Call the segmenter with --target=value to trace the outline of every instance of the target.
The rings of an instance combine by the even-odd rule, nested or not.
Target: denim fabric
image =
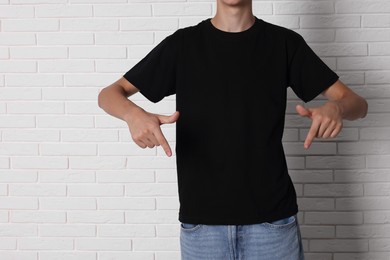
[[[257,224],[243,225],[213,225],[180,223],[180,236],[181,260],[304,260],[303,250],[299,225],[296,214],[291,216],[271,222],[265,222]]]

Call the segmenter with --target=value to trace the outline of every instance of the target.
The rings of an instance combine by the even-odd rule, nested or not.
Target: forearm
[[[128,99],[122,88],[112,85],[103,89],[99,94],[98,99],[98,103],[99,107],[103,109],[107,113],[117,118],[121,119],[125,121],[129,120],[131,117],[131,113],[143,108],[136,105],[135,103]]]
[[[329,102],[333,102],[338,105],[339,108],[341,112],[342,116],[343,119],[352,120],[354,120],[365,117],[367,113],[368,107],[367,101],[362,97],[358,95],[348,95],[340,99],[328,101]]]

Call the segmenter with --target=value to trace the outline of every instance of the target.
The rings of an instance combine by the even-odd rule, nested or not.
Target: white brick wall
[[[142,149],[132,141],[126,123],[108,115],[97,106],[97,97],[100,90],[118,79],[161,40],[179,28],[189,26],[214,15],[216,10],[215,0],[206,1],[187,1],[75,0],[0,0],[0,255],[0,259],[35,260],[99,260],[118,259],[166,260],[180,259],[177,187],[175,157],[167,157],[161,147]],[[365,259],[390,260],[390,22],[390,4],[389,0],[281,1],[267,1],[253,0],[253,11],[256,16],[272,23],[293,29],[300,33],[323,60],[340,75],[342,80],[356,92],[367,99],[370,108],[364,120],[344,121],[343,131],[334,139],[322,140],[316,139],[309,150],[302,149],[310,124],[308,118],[302,118],[295,112],[295,105],[301,102],[289,87],[284,143],[289,170],[298,194],[299,214],[306,259],[340,260]],[[170,115],[176,107],[173,95],[154,105],[137,92],[131,99],[148,111]],[[173,149],[175,144],[175,125],[162,125],[163,131]],[[318,106],[326,100],[320,96],[306,106]]]

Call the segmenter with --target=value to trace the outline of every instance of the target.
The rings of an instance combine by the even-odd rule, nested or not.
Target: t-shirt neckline
[[[255,16],[255,21],[250,27],[243,31],[237,32],[230,32],[219,29],[212,24],[211,19],[211,18],[206,19],[205,23],[210,32],[222,38],[227,40],[232,39],[239,39],[244,37],[245,36],[250,34],[255,31],[261,22],[261,19],[260,19]]]

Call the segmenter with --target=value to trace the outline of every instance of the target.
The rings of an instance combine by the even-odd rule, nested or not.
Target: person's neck
[[[221,7],[222,10],[217,9],[216,15],[211,19],[213,26],[223,31],[230,32],[239,32],[244,31],[248,29],[253,25],[255,21],[255,17],[252,12],[251,6],[245,10],[242,9],[239,11],[234,10],[230,7]]]

